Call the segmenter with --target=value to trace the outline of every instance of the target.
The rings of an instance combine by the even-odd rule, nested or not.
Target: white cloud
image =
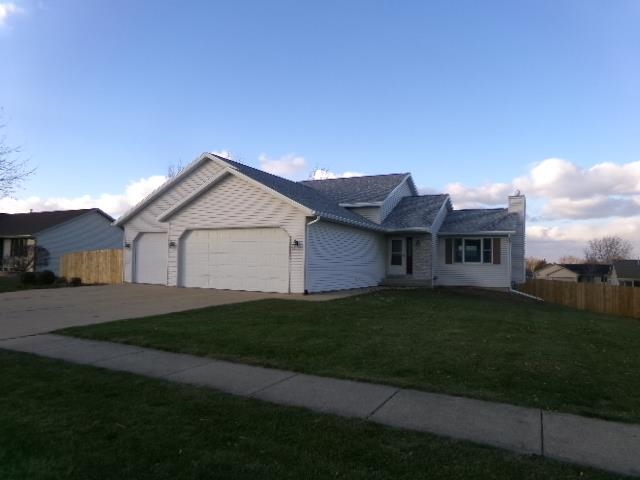
[[[337,174],[327,169],[321,168],[316,168],[309,176],[309,180],[319,180],[341,178],[347,178],[363,176],[366,175],[363,173],[350,171],[346,171],[341,174]]]
[[[488,206],[504,205],[508,195],[514,194],[514,186],[504,183],[486,184],[479,187],[467,187],[460,183],[453,183],[446,186],[444,191],[450,194],[456,208],[480,208]]]
[[[123,193],[117,194],[104,193],[98,196],[84,195],[72,198],[62,197],[41,198],[36,196],[29,197],[25,199],[16,199],[8,197],[0,198],[0,211],[7,213],[17,213],[33,211],[44,211],[91,208],[97,207],[116,218],[140,201],[166,181],[166,176],[156,175],[129,183]]]
[[[535,165],[528,176],[516,178],[514,182],[516,187],[531,194],[539,196],[567,198],[572,199],[590,198],[596,193],[602,195],[634,195],[640,191],[640,161],[623,164],[617,164],[610,162],[601,163],[586,169],[566,160],[555,158],[549,158]]]
[[[476,208],[506,206],[508,196],[518,189],[527,196],[528,223],[527,228],[527,254],[554,260],[565,254],[581,256],[588,239],[609,235],[619,235],[634,244],[636,255],[640,255],[640,161],[621,164],[605,162],[586,168],[564,159],[550,158],[534,164],[526,175],[516,178],[510,183],[491,183],[478,186],[469,186],[459,183],[448,184],[444,191],[450,194],[456,208]]]
[[[10,2],[0,2],[0,28],[5,26],[8,18],[11,16],[14,16],[18,14],[25,13],[25,11],[14,3]]]
[[[272,174],[285,177],[289,177],[294,176],[307,168],[307,163],[304,157],[293,154],[285,155],[277,159],[269,159],[266,154],[260,154],[259,156],[260,168],[265,171]]]

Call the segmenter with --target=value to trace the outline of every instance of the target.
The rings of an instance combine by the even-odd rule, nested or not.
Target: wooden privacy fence
[[[548,302],[560,304],[579,309],[602,313],[631,317],[640,318],[640,287],[615,286],[599,283],[581,283],[541,280],[529,280],[519,289],[523,292],[539,297]]]
[[[86,284],[120,284],[123,280],[123,253],[122,249],[111,249],[107,250],[98,250],[77,252],[63,255],[60,260],[60,275],[70,279],[74,277],[79,277]]]

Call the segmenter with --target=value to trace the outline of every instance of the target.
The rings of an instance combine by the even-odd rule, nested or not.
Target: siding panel
[[[291,293],[304,293],[304,236],[306,219],[305,214],[287,202],[272,195],[242,178],[230,175],[170,218],[169,241],[176,242],[176,247],[169,248],[168,285],[178,285],[179,269],[179,249],[181,237],[189,230],[270,227],[281,227],[289,236],[291,241],[298,240],[303,242],[303,248],[290,247],[290,279]]]
[[[441,238],[438,243],[438,252],[435,275],[438,276],[434,284],[442,286],[472,286],[492,288],[508,288],[511,286],[510,277],[510,264],[506,260],[509,255],[510,243],[508,237],[503,237],[501,241],[501,257],[504,261],[500,264],[472,264],[468,263],[464,264],[459,263],[445,264],[445,249],[446,239]]]
[[[224,168],[212,162],[207,162],[150,204],[125,224],[124,242],[132,244],[140,232],[149,232],[168,233],[169,224],[165,222],[158,222],[157,217],[191,193],[210,179],[220,173]],[[133,265],[132,248],[126,248],[124,254],[124,270],[125,282],[131,282]]]
[[[381,224],[381,207],[355,207],[353,208],[349,208],[349,210],[364,217],[377,224]]]
[[[386,256],[385,239],[383,235],[327,222],[320,221],[308,227],[307,236],[307,291],[316,292],[365,287],[378,285],[385,275],[385,260]]]
[[[66,223],[46,230],[37,236],[38,245],[47,249],[49,253],[48,265],[39,266],[36,270],[50,270],[59,276],[60,268],[60,260],[63,254],[81,251],[122,248],[123,240],[123,232],[121,228],[112,226],[110,221],[101,214],[92,212],[80,216]]]

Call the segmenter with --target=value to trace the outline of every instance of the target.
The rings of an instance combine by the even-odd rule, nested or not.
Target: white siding
[[[139,234],[145,232],[168,232],[168,223],[158,222],[157,217],[191,193],[205,182],[220,172],[223,168],[213,162],[205,162],[204,164],[147,206],[125,224],[124,241],[131,245]],[[132,282],[132,254],[133,248],[124,248],[124,278],[126,282]]]
[[[181,237],[189,230],[271,227],[281,227],[290,237],[291,241],[298,240],[303,242],[303,248],[291,248],[290,257],[291,293],[302,293],[304,289],[304,238],[306,217],[302,211],[244,179],[231,174],[182,209],[169,219],[169,242],[176,242],[176,247],[169,248],[168,273],[168,285],[178,285],[178,268],[179,248]]]
[[[320,221],[308,227],[307,232],[306,248],[308,257],[307,262],[307,291],[312,292],[318,292],[371,286],[378,285],[385,275],[385,260],[386,256],[385,239],[383,235],[328,222]]]
[[[356,207],[347,209],[353,212],[360,215],[377,224],[381,223],[380,207]]]
[[[501,237],[501,264],[476,264],[468,263],[464,264],[460,263],[445,264],[445,238],[440,238],[438,244],[438,253],[436,263],[435,279],[434,284],[440,286],[473,286],[491,288],[508,288],[511,286],[510,275],[510,265],[509,261],[510,243],[508,237]]]
[[[409,184],[408,179],[405,179],[385,200],[383,204],[380,209],[380,221],[384,221],[384,220],[391,212],[395,208],[402,198],[407,196],[411,196],[415,193],[413,193]]]

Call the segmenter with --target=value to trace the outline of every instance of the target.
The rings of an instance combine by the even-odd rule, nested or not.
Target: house
[[[609,281],[611,285],[630,286],[640,287],[640,260],[617,260],[612,262],[611,271]]]
[[[461,285],[508,289],[514,283],[524,283],[525,198],[521,195],[509,196],[509,207],[498,209],[454,210],[448,195],[419,195],[410,173],[294,182],[210,153],[205,153],[117,220],[116,224],[125,228],[124,281],[175,286],[277,292],[308,293],[374,286],[386,281],[414,285]]]
[[[64,254],[79,251],[102,249],[122,248],[123,232],[121,228],[112,226],[114,219],[98,208],[87,209],[10,214],[0,213],[0,264],[3,271],[43,270],[48,269],[58,275],[60,258]]]
[[[569,282],[592,283],[607,283],[608,273],[609,275],[610,265],[594,264],[554,264],[549,264],[534,272],[534,279],[551,280]]]

